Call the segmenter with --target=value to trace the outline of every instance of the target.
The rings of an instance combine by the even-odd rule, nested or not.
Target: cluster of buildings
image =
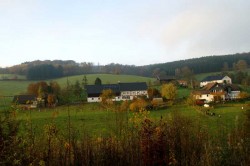
[[[233,100],[238,98],[240,92],[240,88],[236,85],[232,84],[231,78],[227,76],[208,76],[200,82],[200,89],[192,92],[192,94],[196,100],[201,100],[205,102],[209,102],[229,100]],[[114,94],[114,98],[111,100],[116,101],[132,100],[140,96],[144,96],[148,97],[148,88],[146,82],[134,82],[130,83],[121,83],[113,84],[91,85],[87,85],[85,86],[87,94],[87,102],[101,102],[101,95],[104,89],[105,90],[111,89]],[[20,104],[25,104],[28,100],[34,108],[37,103],[35,95],[18,95],[20,96],[15,96],[13,101],[17,102]],[[156,77],[162,84],[170,82],[174,80],[178,82],[180,86],[187,86],[187,82],[182,80],[177,80],[173,77]]]
[[[192,94],[196,100],[202,100],[208,102],[218,101],[233,100],[237,99],[239,97],[240,89],[237,85],[233,84],[231,78],[227,76],[209,76],[205,78],[200,82],[200,89],[192,92]]]

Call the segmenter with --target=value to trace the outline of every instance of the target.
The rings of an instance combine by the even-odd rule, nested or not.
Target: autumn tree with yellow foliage
[[[107,90],[103,90],[101,96],[100,94],[101,99],[101,103],[106,106],[108,105],[112,105],[113,103],[112,99],[116,96],[115,95],[111,89],[105,89]]]
[[[129,109],[132,111],[138,111],[142,109],[145,109],[147,105],[147,102],[142,98],[135,98],[131,104],[129,105]]]
[[[177,88],[174,84],[170,83],[166,84],[163,84],[161,89],[161,93],[162,97],[163,97],[169,100],[173,100],[172,101],[176,99],[177,95]]]

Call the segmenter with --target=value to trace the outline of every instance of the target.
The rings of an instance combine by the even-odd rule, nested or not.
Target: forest
[[[152,64],[143,66],[127,65],[112,63],[105,65],[95,65],[90,62],[84,62],[78,63],[72,60],[63,61],[61,60],[50,60],[40,61],[40,60],[29,62],[25,62],[21,64],[6,68],[0,68],[0,74],[11,74],[26,75],[26,78],[31,80],[46,79],[56,78],[66,76],[78,75],[83,74],[103,73],[112,74],[123,74],[144,76],[153,77],[157,75],[175,75],[184,67],[188,68],[195,74],[214,72],[229,71],[237,69],[237,63],[241,60],[246,61],[246,69],[250,63],[250,52],[247,53],[240,53],[229,55],[211,56],[182,60],[171,62],[156,64]]]

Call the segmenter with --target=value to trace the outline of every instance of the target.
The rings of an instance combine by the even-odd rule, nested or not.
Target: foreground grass
[[[215,106],[211,111],[215,112],[217,116],[208,116],[201,111],[199,107],[189,107],[185,105],[175,105],[163,110],[153,110],[149,113],[145,111],[132,113],[116,111],[110,107],[103,109],[96,103],[71,106],[63,106],[52,109],[34,110],[22,110],[14,109],[6,119],[1,117],[0,130],[1,144],[0,155],[1,158],[0,165],[125,165],[200,165],[204,166],[217,165],[246,165],[250,162],[248,157],[249,151],[249,133],[248,135],[249,124],[244,123],[246,118],[250,118],[249,111],[238,109],[243,104],[227,104]],[[19,129],[19,123],[15,119],[22,121]],[[233,125],[224,125],[229,123]]]
[[[44,125],[51,123],[55,123],[58,128],[63,131],[67,129],[69,125],[77,130],[81,133],[86,132],[96,136],[101,135],[105,135],[115,130],[116,125],[116,119],[122,116],[129,119],[133,116],[133,112],[116,112],[102,109],[99,104],[86,104],[74,106],[63,106],[51,109],[47,109],[23,110],[16,111],[16,115],[21,122],[24,124],[31,121],[34,128],[37,134],[42,133]],[[155,120],[159,120],[161,118],[168,118],[172,117],[175,112],[177,112],[186,117],[190,118],[195,124],[200,125],[200,123],[203,127],[208,129],[211,133],[215,133],[222,129],[229,131],[235,127],[236,123],[240,123],[244,115],[244,110],[241,110],[241,105],[228,105],[218,106],[214,108],[211,112],[215,112],[216,116],[210,116],[206,115],[202,112],[193,107],[189,107],[185,105],[176,105],[162,110],[154,110],[150,111],[149,117]]]

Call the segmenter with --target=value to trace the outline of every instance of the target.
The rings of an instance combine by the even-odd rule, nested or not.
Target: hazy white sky
[[[66,60],[74,60],[77,62],[91,62],[103,64],[114,63],[141,65],[166,62],[197,57],[212,55],[228,54],[240,52],[250,52],[250,0],[0,0],[0,67],[9,66],[27,61],[40,60],[53,60],[57,59]]]

